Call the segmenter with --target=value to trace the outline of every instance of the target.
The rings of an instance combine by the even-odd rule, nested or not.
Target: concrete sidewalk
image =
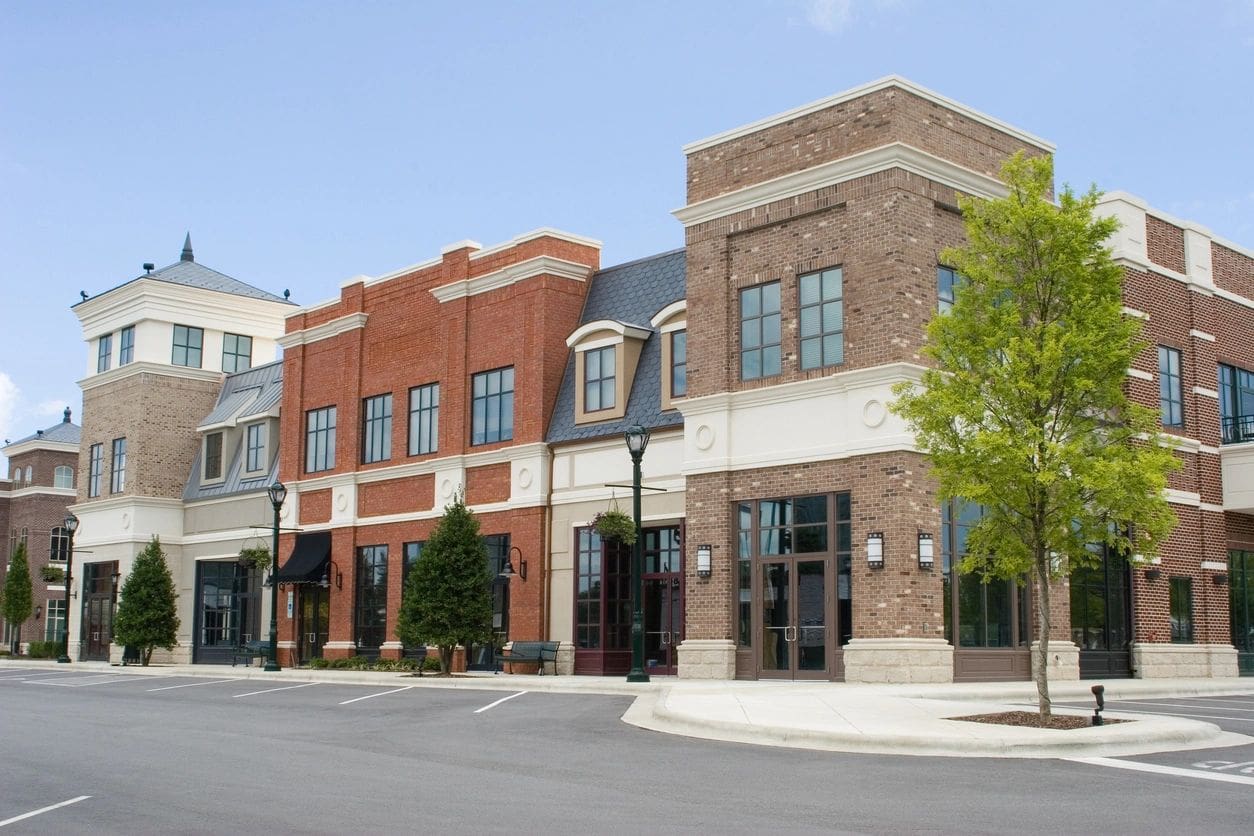
[[[1220,747],[1254,743],[1253,737],[1226,732],[1208,722],[1171,717],[1105,711],[1103,716],[1136,721],[1068,731],[976,723],[950,718],[1010,710],[1036,710],[1036,687],[1030,682],[920,685],[706,681],[657,678],[646,684],[629,684],[621,677],[548,676],[477,673],[452,677],[416,677],[388,672],[292,669],[268,673],[259,668],[192,665],[122,667],[84,661],[62,666],[50,661],[0,660],[0,673],[21,668],[43,672],[176,676],[367,685],[636,696],[622,720],[640,728],[703,739],[844,752],[967,757],[1083,757],[1133,755],[1159,751]],[[1254,694],[1254,678],[1178,680],[1104,680],[1107,701],[1169,697]],[[1092,703],[1091,682],[1057,682],[1050,689],[1054,701]],[[1091,715],[1091,710],[1056,708],[1056,713]]]

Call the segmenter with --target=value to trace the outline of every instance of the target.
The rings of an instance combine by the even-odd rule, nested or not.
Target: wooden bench
[[[232,657],[232,666],[235,666],[242,658],[246,665],[251,665],[253,658],[266,658],[268,655],[269,642],[253,641],[248,641],[244,645],[234,649]]]
[[[544,665],[550,661],[553,665],[553,672],[556,676],[556,660],[559,643],[555,641],[514,641],[510,647],[497,653],[497,661],[507,665],[511,665],[509,672],[512,673],[512,663],[521,662],[538,662],[540,676],[544,674]]]

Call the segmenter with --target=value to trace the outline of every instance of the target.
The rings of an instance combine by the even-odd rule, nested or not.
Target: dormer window
[[[575,350],[577,388],[575,395],[576,423],[589,423],[623,418],[626,411],[626,405],[643,345],[652,333],[650,329],[612,320],[599,320],[583,325],[568,337],[567,345]]]
[[[257,423],[246,426],[246,472],[253,473],[263,470],[266,465],[266,427],[265,423]]]
[[[674,409],[672,401],[687,396],[686,300],[680,300],[665,307],[651,319],[651,324],[662,335],[661,352],[661,409]]]
[[[204,445],[204,458],[203,481],[217,481],[223,479],[223,432],[218,432],[206,434]]]

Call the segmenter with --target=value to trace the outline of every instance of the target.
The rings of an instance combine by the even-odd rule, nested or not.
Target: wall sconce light
[[[1161,575],[1161,570],[1156,567],[1152,567],[1145,570],[1145,577],[1148,582],[1156,581]]]
[[[932,533],[922,532],[918,532],[918,555],[919,567],[922,569],[931,570],[934,565],[934,538]]]
[[[499,576],[508,579],[516,575],[524,582],[527,576],[527,561],[523,558],[521,550],[518,546],[511,546]],[[513,562],[513,556],[517,552],[518,566],[516,571]]]
[[[34,613],[35,620],[39,620],[42,615],[42,606],[36,606]]]
[[[701,578],[709,578],[712,573],[712,545],[708,544],[701,544],[697,546],[696,558],[697,560],[697,575]]]
[[[115,594],[118,591],[119,583],[121,576],[121,572],[115,569],[111,574],[112,590]]]
[[[334,569],[334,578],[336,589],[341,591],[342,587],[342,574],[338,566],[333,559],[329,559],[327,568],[324,570],[324,574],[319,582],[319,586],[324,589],[329,589],[332,575],[330,574]]]
[[[868,567],[873,569],[882,568],[884,564],[883,555],[884,536],[883,532],[869,532],[866,538],[866,554]]]

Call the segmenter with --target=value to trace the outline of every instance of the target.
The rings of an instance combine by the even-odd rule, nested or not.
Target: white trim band
[[[283,349],[312,343],[331,338],[350,331],[364,328],[369,315],[360,311],[305,329],[292,332],[279,337],[277,341]]]
[[[593,267],[549,256],[538,256],[486,274],[433,288],[430,292],[441,303],[484,293],[501,288],[541,275],[550,275],[565,279],[584,282],[592,275]]]

